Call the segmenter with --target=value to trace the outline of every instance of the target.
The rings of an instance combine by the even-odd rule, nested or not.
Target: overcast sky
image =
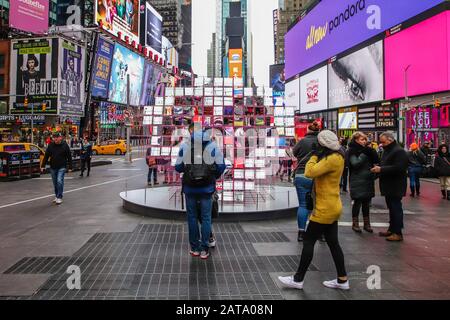
[[[253,55],[254,65],[253,70],[256,86],[269,86],[269,65],[274,63],[273,23],[272,14],[273,9],[277,8],[278,0],[250,0],[251,29],[253,34]],[[216,0],[193,0],[192,35],[192,42],[196,44],[192,48],[192,54],[193,68],[195,73],[201,76],[207,76],[207,51],[210,47],[212,35],[215,31],[215,25],[216,13],[215,6]]]

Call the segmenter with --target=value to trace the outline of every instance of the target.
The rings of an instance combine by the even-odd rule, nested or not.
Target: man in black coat
[[[394,135],[390,132],[384,132],[380,137],[380,142],[383,147],[383,152],[379,166],[374,166],[371,171],[378,174],[380,179],[380,189],[382,196],[385,196],[387,206],[389,210],[390,218],[389,228],[387,232],[380,232],[379,235],[385,237],[389,241],[403,241],[402,231],[403,227],[403,219],[402,198],[405,196],[407,188],[407,179],[408,157],[406,152],[395,140]]]

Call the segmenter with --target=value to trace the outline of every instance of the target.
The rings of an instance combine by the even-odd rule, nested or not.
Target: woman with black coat
[[[438,147],[436,156],[434,162],[434,168],[440,180],[442,199],[450,200],[450,155],[448,145],[443,144]]]
[[[350,191],[350,196],[353,201],[352,214],[353,223],[352,228],[355,232],[361,233],[362,232],[359,226],[359,213],[362,207],[364,226],[364,230],[370,233],[373,233],[370,223],[370,204],[371,200],[375,195],[375,185],[374,187],[375,176],[370,170],[374,165],[379,163],[378,153],[372,148],[367,145],[367,136],[361,132],[355,132],[349,145],[349,148],[346,154],[346,161],[349,169]]]

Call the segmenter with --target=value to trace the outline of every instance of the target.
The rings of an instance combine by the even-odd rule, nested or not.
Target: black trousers
[[[304,236],[303,247],[300,263],[297,272],[294,276],[294,281],[298,282],[302,282],[313,258],[314,252],[314,247],[317,240],[324,234],[328,246],[331,252],[337,271],[337,277],[346,277],[347,275],[345,267],[344,256],[338,240],[338,225],[337,221],[330,225],[317,223],[313,221],[310,221]]]
[[[402,230],[404,226],[403,223],[403,214],[404,216],[402,205],[402,198],[400,197],[385,197],[386,203],[389,210],[389,215],[390,219],[389,223],[389,227],[388,231],[400,235],[402,235]]]
[[[87,171],[89,175],[91,168],[91,158],[89,157],[90,158],[81,159],[81,173],[83,173],[86,169],[87,166]]]
[[[354,202],[352,208],[352,217],[358,217],[362,206],[362,209],[363,217],[368,217],[369,215],[370,209],[370,205],[371,199],[370,198],[366,199],[360,199],[354,200]]]

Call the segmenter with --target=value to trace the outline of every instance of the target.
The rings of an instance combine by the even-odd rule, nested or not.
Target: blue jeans
[[[400,235],[402,235],[402,230],[404,226],[403,221],[403,214],[404,216],[402,205],[402,198],[398,197],[385,197],[386,203],[389,210],[390,221],[389,222],[389,227],[388,231]]]
[[[64,181],[64,177],[66,170],[65,168],[62,168],[58,169],[50,169],[51,174],[54,187],[54,190],[56,198],[61,199],[63,198]]]
[[[156,183],[157,181],[157,167],[150,167],[148,173],[148,183],[151,183],[152,175],[153,177],[153,182]]]
[[[309,215],[310,215],[311,211],[307,209],[306,199],[306,195],[308,192],[312,192],[313,181],[303,176],[296,175],[294,182],[295,187],[296,187],[299,205],[297,213],[298,225],[299,230],[305,230]]]
[[[212,196],[213,195],[208,194],[194,195],[190,195],[186,194],[186,204],[188,224],[189,234],[189,240],[192,251],[199,251],[206,250],[209,248],[208,244],[211,231]],[[199,232],[198,219],[198,212],[202,213],[201,214],[201,232]],[[201,233],[201,239],[199,238]]]
[[[413,188],[417,188],[417,190],[420,190],[420,177],[422,170],[422,166],[411,166],[408,168],[408,172],[410,180],[410,188],[415,189]]]

